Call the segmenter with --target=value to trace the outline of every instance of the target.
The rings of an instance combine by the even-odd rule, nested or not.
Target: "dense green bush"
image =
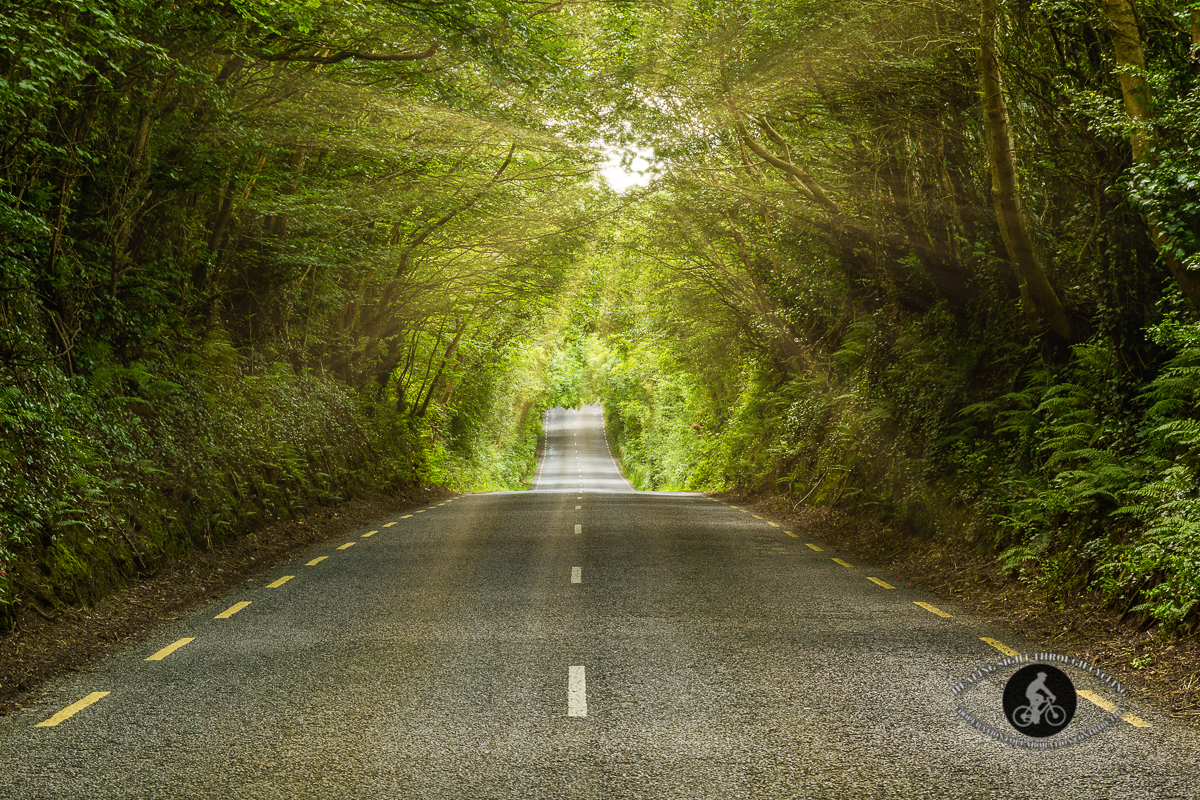
[[[204,547],[319,503],[420,482],[475,488],[517,488],[531,475],[541,409],[555,391],[536,377],[548,361],[524,356],[530,346],[554,350],[535,336],[576,267],[576,255],[610,198],[588,187],[589,133],[566,137],[545,104],[579,77],[568,65],[582,46],[561,35],[564,15],[507,4],[180,3],[54,0],[37,4],[0,2],[0,573],[0,629],[12,623],[17,605],[88,601],[196,546]]]
[[[597,346],[610,427],[628,473],[640,488],[721,490],[735,486],[879,516],[913,537],[946,536],[996,553],[1004,567],[1057,599],[1092,590],[1106,601],[1172,629],[1194,626],[1200,601],[1200,359],[1195,323],[1158,328],[1157,339],[1165,360],[1139,380],[1121,368],[1105,338],[1074,347],[1068,359],[1052,364],[1034,349],[1015,354],[986,343],[964,344],[948,330],[938,334],[924,322],[884,335],[865,322],[849,332],[822,372],[792,377],[754,359],[746,360],[737,397],[730,405],[704,402],[695,374],[682,369],[668,349],[644,344],[630,349],[619,337]]]
[[[366,405],[329,379],[293,374],[288,364],[275,363],[268,373],[252,372],[251,361],[215,339],[192,357],[137,361],[127,367],[99,363],[91,374],[68,377],[54,369],[27,370],[0,392],[0,561],[7,564],[8,581],[0,584],[0,611],[9,622],[16,602],[87,602],[195,547],[208,547],[277,518],[291,516],[311,506],[339,501],[362,491],[409,484],[422,479],[426,451],[418,431]]]

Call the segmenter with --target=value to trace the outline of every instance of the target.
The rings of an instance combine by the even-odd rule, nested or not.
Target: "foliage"
[[[988,0],[984,5],[883,0],[780,4],[773,2],[391,2],[59,0],[5,5],[0,16],[0,555],[0,605],[90,597],[180,551],[367,487],[415,481],[488,489],[519,488],[531,473],[541,410],[602,399],[615,446],[632,480],[642,488],[747,489],[877,515],[908,536],[961,538],[1062,601],[1087,590],[1146,622],[1183,632],[1199,624],[1200,312],[1200,74],[1196,70],[1197,17],[1191,5],[1150,0],[1122,17],[1123,3]],[[618,198],[596,181],[597,146],[653,149],[655,182]]]
[[[608,259],[614,287],[637,287],[614,300],[597,343],[607,409],[627,468],[648,488],[721,488],[732,485],[882,516],[910,536],[959,538],[995,553],[1005,567],[1064,602],[1077,591],[1097,591],[1118,608],[1178,631],[1200,624],[1197,526],[1195,301],[1186,284],[1197,255],[1195,27],[1187,10],[1166,2],[1137,4],[1145,66],[1117,66],[1112,22],[1098,3],[997,3],[998,51],[1021,194],[1036,259],[1067,310],[1068,324],[1049,331],[1011,262],[992,201],[989,154],[978,104],[980,16],[966,4],[896,2],[780,5],[771,3],[662,4],[625,28],[624,64],[605,73],[630,139],[655,150],[662,178],[622,218],[620,259]],[[1142,116],[1130,116],[1122,77],[1144,80]]]
[[[566,66],[577,51],[561,33],[569,16],[526,3],[459,2],[341,3],[240,0],[232,4],[57,0],[39,5],[6,3],[0,14],[0,483],[0,627],[12,623],[17,605],[87,601],[185,551],[357,492],[419,482],[495,488],[518,488],[530,473],[540,411],[551,390],[534,377],[547,361],[524,354],[570,281],[591,226],[610,201],[589,187],[593,149],[561,132],[543,104],[579,78]]]

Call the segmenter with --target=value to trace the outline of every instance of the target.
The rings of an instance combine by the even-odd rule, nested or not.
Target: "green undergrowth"
[[[588,341],[584,333],[586,312],[569,299],[546,311],[524,336],[511,338],[502,348],[485,342],[466,345],[449,381],[453,390],[448,403],[432,408],[430,424],[436,435],[430,462],[430,479],[459,491],[509,491],[527,488],[537,470],[537,450],[544,412],[553,406],[579,407],[586,379]]]
[[[752,353],[743,353],[723,386],[705,380],[685,350],[649,337],[615,331],[595,341],[593,359],[618,455],[630,479],[641,489],[740,490],[786,497],[789,503],[840,508],[882,519],[912,543],[940,540],[991,554],[1018,579],[1061,603],[1082,592],[1146,625],[1158,625],[1170,635],[1194,631],[1200,618],[1200,331],[1200,324],[1168,321],[1150,330],[1141,354],[1157,354],[1158,362],[1130,364],[1125,353],[1103,336],[1051,355],[1037,345],[1003,346],[997,333],[965,340],[949,318],[933,313],[904,325],[890,325],[880,317],[863,317],[847,330],[839,346],[807,374],[791,374]]]
[[[508,436],[512,427],[525,432],[511,448],[498,444],[474,455],[445,431],[459,422],[442,407],[421,420],[398,413],[391,404],[357,396],[333,379],[308,372],[298,374],[285,362],[268,362],[262,353],[246,354],[217,337],[184,356],[147,357],[123,367],[94,352],[87,373],[68,376],[53,366],[15,371],[0,389],[0,568],[0,630],[11,626],[22,605],[48,613],[61,604],[87,604],[197,548],[211,548],[277,519],[295,516],[314,506],[338,503],[369,491],[386,491],[417,483],[451,484],[458,488],[511,488],[525,477],[538,431],[532,413],[502,421],[498,436]],[[473,466],[469,475],[455,474],[455,468]]]

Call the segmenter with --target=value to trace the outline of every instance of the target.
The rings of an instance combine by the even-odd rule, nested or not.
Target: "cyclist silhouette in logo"
[[[1036,679],[1029,684],[1025,691],[1026,697],[1029,701],[1031,716],[1030,723],[1039,724],[1044,707],[1053,703],[1057,698],[1046,685],[1047,672],[1038,672]]]
[[[1047,673],[1038,671],[1036,678],[1026,687],[1025,695],[1030,704],[1014,709],[1012,718],[1015,724],[1022,728],[1042,723],[1043,713],[1045,716],[1045,724],[1057,727],[1062,725],[1066,720],[1066,711],[1056,704],[1057,697],[1046,685]]]

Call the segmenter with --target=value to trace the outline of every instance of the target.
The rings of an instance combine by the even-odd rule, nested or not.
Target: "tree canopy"
[[[0,583],[0,604],[49,603],[134,576],[180,549],[367,488],[421,480],[480,488],[517,488],[529,477],[541,409],[603,398],[627,470],[643,487],[712,489],[738,485],[811,503],[875,511],[911,534],[960,538],[994,550],[1010,568],[1051,591],[1088,591],[1171,628],[1200,620],[1200,381],[1200,4],[1190,0],[744,0],[448,0],[276,1],[57,0],[0,5],[0,563],[17,564]],[[599,177],[605,147],[653,153],[654,181],[618,196]]]

